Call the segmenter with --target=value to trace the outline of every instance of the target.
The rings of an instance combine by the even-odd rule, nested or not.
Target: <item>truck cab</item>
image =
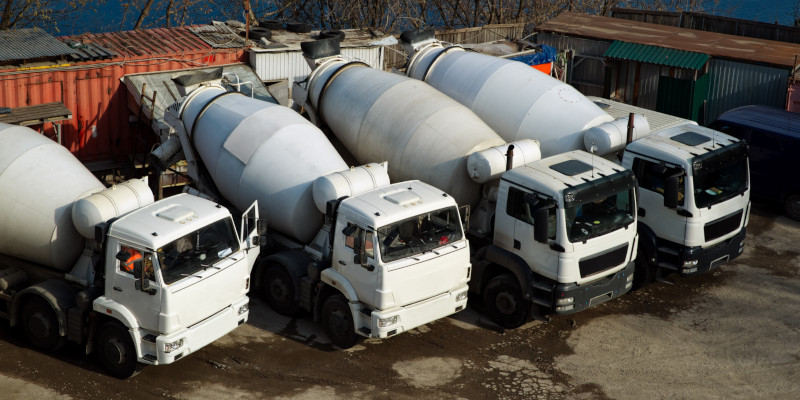
[[[624,151],[621,164],[634,172],[639,183],[639,223],[641,264],[637,271],[644,283],[659,277],[656,272],[676,271],[684,276],[706,272],[742,254],[750,207],[750,190],[748,166],[748,148],[744,142],[712,130],[692,124],[683,124],[659,130],[628,144]]]
[[[546,313],[570,314],[619,296],[631,290],[637,242],[635,180],[632,173],[606,160],[582,151],[574,151],[550,157],[508,170],[502,175],[497,196],[493,244],[482,248],[473,260],[475,270],[471,289],[482,294],[489,313],[504,327],[520,326],[528,317],[527,303],[535,304]]]
[[[258,239],[255,222],[258,218],[255,206],[245,214],[238,233],[228,209],[207,200],[186,194],[165,199],[122,216],[103,227],[106,232],[104,243],[105,261],[104,269],[105,283],[104,294],[94,300],[92,309],[105,319],[117,321],[100,331],[98,341],[102,361],[113,373],[125,373],[138,363],[155,365],[171,363],[214,341],[248,320],[249,310],[250,269],[259,253]]]
[[[471,270],[469,251],[457,205],[453,198],[439,190],[419,181],[408,181],[383,187],[339,201],[332,223],[330,268],[321,270],[321,281],[326,284],[317,294],[318,301],[317,310],[329,336],[340,347],[351,347],[357,335],[375,338],[387,338],[465,309]]]

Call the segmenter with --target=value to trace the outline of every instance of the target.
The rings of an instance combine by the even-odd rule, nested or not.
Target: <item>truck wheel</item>
[[[273,310],[284,316],[292,316],[298,312],[298,304],[295,298],[295,287],[291,277],[280,265],[273,265],[268,267],[264,272],[264,277],[262,283],[262,292],[266,300]]]
[[[357,335],[354,330],[354,324],[352,315],[347,300],[340,294],[336,294],[327,298],[323,306],[322,313],[322,319],[326,332],[332,343],[341,348],[346,349],[351,347],[357,342]]]
[[[519,327],[526,322],[528,318],[529,308],[528,302],[523,299],[522,291],[517,280],[513,275],[508,274],[504,274],[492,278],[487,284],[483,291],[483,301],[488,313],[492,319],[502,327],[510,329]]]
[[[639,253],[635,261],[635,265],[633,282],[631,290],[633,291],[638,290],[654,281],[655,275],[655,268],[647,259],[646,255]]]
[[[59,323],[55,312],[48,302],[40,297],[34,297],[25,302],[23,307],[22,326],[25,335],[30,343],[37,348],[48,351],[53,351],[57,350],[63,346],[65,342],[65,338],[59,334]]]
[[[800,220],[800,195],[789,195],[785,202],[785,211],[787,215],[791,218],[795,220]]]
[[[130,377],[137,371],[137,357],[135,348],[130,335],[127,329],[117,322],[107,322],[100,327],[95,349],[102,364],[112,375],[118,378],[123,379]]]

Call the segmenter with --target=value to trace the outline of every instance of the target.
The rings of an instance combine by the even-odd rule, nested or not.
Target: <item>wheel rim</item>
[[[339,307],[336,307],[330,311],[327,317],[327,325],[331,334],[339,338],[344,337],[348,332],[348,322],[343,310]]]
[[[516,312],[517,308],[517,302],[515,296],[511,293],[507,291],[503,291],[498,293],[495,298],[495,307],[497,311],[505,315],[512,315]]]
[[[112,365],[122,365],[126,360],[126,352],[124,344],[116,337],[111,337],[106,340],[104,347],[104,356],[107,361]]]
[[[270,280],[269,285],[269,289],[270,297],[277,302],[282,303],[286,302],[288,298],[289,289],[285,281],[279,277],[275,276]]]
[[[792,216],[796,217],[800,216],[800,200],[796,200],[798,201],[792,201],[789,206]]]
[[[28,331],[31,336],[36,339],[41,340],[46,340],[51,336],[52,324],[49,318],[41,312],[37,312],[31,316],[28,322]]]

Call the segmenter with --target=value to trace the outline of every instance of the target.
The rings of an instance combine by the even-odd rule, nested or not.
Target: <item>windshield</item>
[[[708,207],[726,200],[743,193],[747,188],[747,167],[746,158],[739,158],[714,168],[704,169],[694,175],[694,185],[695,203],[698,208]]]
[[[419,215],[402,221],[378,228],[377,233],[381,257],[384,263],[426,252],[462,239],[463,235],[461,223],[456,207],[449,208]]]
[[[633,190],[629,189],[593,201],[589,201],[576,206],[567,207],[565,211],[568,236],[570,242],[576,242],[599,236],[626,226],[634,221],[632,206],[633,202]]]
[[[236,237],[231,219],[223,219],[199,229],[163,247],[157,251],[158,259],[165,284],[170,284],[211,266],[221,259],[239,250],[239,243]]]

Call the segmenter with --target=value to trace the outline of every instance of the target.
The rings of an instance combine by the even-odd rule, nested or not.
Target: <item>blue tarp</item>
[[[547,63],[556,61],[557,52],[555,48],[547,45],[541,45],[540,52],[518,56],[509,58],[509,59],[522,62],[528,65],[535,65]]]

